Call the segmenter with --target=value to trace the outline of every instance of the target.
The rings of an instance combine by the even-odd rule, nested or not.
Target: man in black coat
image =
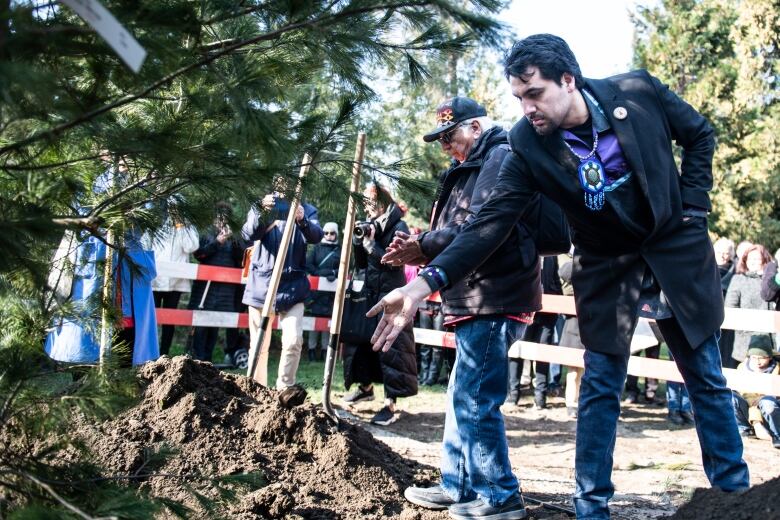
[[[533,195],[542,191],[566,211],[575,247],[572,280],[585,355],[585,368],[579,401],[575,463],[576,475],[575,509],[579,518],[609,519],[608,501],[614,493],[611,473],[621,390],[626,376],[631,336],[640,313],[655,317],[687,385],[694,410],[705,472],[712,485],[729,492],[746,488],[750,480],[735,422],[727,411],[731,393],[722,374],[717,338],[723,314],[720,280],[707,230],[708,193],[712,184],[713,130],[702,116],[644,70],[600,80],[582,78],[575,56],[563,40],[551,35],[535,35],[516,43],[505,59],[505,70],[514,95],[521,101],[526,118],[513,127],[509,138],[513,153],[506,159],[491,197],[470,226],[410,284],[386,296],[373,310],[386,310],[374,338],[375,348],[383,348],[407,318],[416,302],[430,292],[462,279],[491,254],[522,215]],[[683,150],[680,173],[677,169],[671,143],[673,139]]]
[[[507,518],[521,518],[525,511],[517,480],[512,473],[502,415],[499,408],[506,399],[508,372],[507,352],[510,345],[521,338],[527,324],[533,322],[533,312],[541,308],[541,293],[539,259],[533,240],[524,226],[513,224],[489,258],[466,277],[441,291],[445,324],[454,327],[457,349],[456,359],[449,383],[441,465],[442,484],[427,488],[412,487],[405,490],[405,497],[415,504],[434,509],[465,507],[468,511],[496,509]],[[418,236],[398,232],[382,261],[392,265],[408,264],[419,265],[437,257],[467,227],[485,202],[498,177],[500,167],[509,152],[506,132],[488,119],[486,109],[470,98],[456,97],[443,102],[437,109],[437,127],[423,138],[428,142],[439,141],[443,151],[453,158],[452,166],[443,174],[431,221],[433,229]]]

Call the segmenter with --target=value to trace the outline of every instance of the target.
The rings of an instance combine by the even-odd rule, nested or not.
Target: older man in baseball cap
[[[511,470],[503,419],[499,408],[505,401],[507,390],[508,346],[519,339],[541,305],[539,262],[533,241],[523,228],[516,226],[506,240],[469,278],[455,283],[441,292],[445,323],[455,328],[457,354],[449,385],[441,465],[442,482],[435,487],[405,489],[405,497],[412,503],[433,509],[449,508],[450,517],[457,519],[497,518],[506,520],[524,518],[526,514],[518,482]],[[453,241],[486,201],[509,149],[506,132],[492,122],[483,106],[470,98],[455,97],[444,102],[436,109],[436,128],[422,138],[427,142],[437,141],[453,161],[440,178],[440,194],[434,206],[431,230],[417,236],[398,233],[383,261],[394,265],[429,263]],[[439,276],[435,269],[425,268],[422,276]]]

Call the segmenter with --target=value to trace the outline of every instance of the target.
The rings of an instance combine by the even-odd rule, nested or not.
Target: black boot
[[[429,372],[430,371],[432,354],[433,348],[427,345],[423,345],[420,349],[420,368],[418,380],[420,384],[427,384]]]
[[[442,348],[436,347],[432,347],[431,360],[427,377],[423,384],[429,386],[435,385],[439,380],[439,374],[440,374],[443,362]]]

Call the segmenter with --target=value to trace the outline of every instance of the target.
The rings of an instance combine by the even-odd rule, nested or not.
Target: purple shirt
[[[590,113],[593,127],[598,134],[599,140],[595,156],[603,163],[607,187],[631,170],[618,140],[607,119],[595,101],[589,94],[583,91],[583,95]],[[564,140],[581,156],[589,154],[592,148],[571,132],[561,128],[561,134]]]

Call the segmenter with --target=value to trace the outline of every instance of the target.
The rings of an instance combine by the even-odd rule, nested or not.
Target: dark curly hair
[[[569,73],[574,77],[577,88],[581,87],[583,80],[582,74],[576,58],[566,42],[560,37],[549,34],[536,34],[516,42],[504,57],[504,71],[507,79],[512,76],[522,79],[529,67],[538,67],[542,78],[561,84],[563,73]]]

